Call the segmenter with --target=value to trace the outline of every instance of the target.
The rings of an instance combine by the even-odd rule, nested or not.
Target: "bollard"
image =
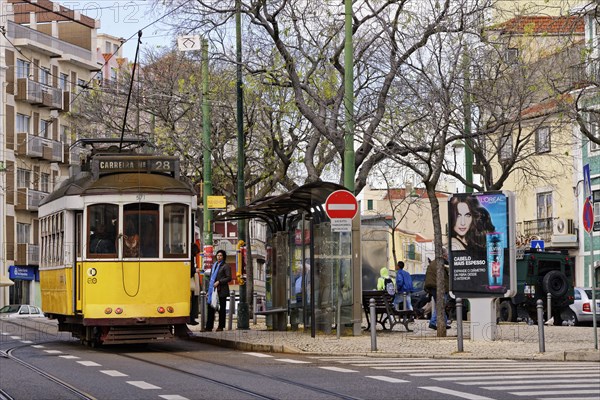
[[[552,318],[552,314],[551,301],[552,296],[549,292],[547,295],[547,311],[546,313],[547,317],[547,321],[548,321]]]
[[[235,291],[231,291],[229,302],[229,306],[228,325],[228,330],[232,330],[233,324],[233,316],[235,309]]]
[[[371,335],[371,351],[377,351],[376,334],[376,310],[375,299],[371,298],[369,302],[370,311]]]
[[[253,312],[253,324],[256,325],[257,323],[257,313],[256,315],[257,309],[257,291],[253,292],[253,302],[252,306]]]
[[[201,291],[200,294],[200,317],[201,331],[204,331],[206,323],[206,316],[207,308],[206,297],[207,293],[205,291]]]
[[[540,353],[544,353],[545,351],[544,334],[543,305],[543,301],[539,298],[536,303],[537,305],[538,331],[539,329],[539,349]]]
[[[462,352],[464,351],[463,342],[463,334],[462,317],[463,313],[462,310],[463,305],[462,302],[462,298],[461,298],[456,297],[456,311],[457,333],[457,338],[458,352]]]
[[[408,310],[407,303],[407,292],[403,292],[403,310],[406,311]],[[403,319],[403,323],[406,322],[407,317],[408,318],[406,313],[404,313]]]

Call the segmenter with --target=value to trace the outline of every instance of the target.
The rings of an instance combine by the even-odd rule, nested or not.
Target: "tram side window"
[[[179,204],[170,204],[164,206],[164,241],[163,245],[164,249],[165,257],[174,258],[179,258],[186,257],[187,253],[187,243],[190,241],[188,237],[188,211],[187,206]]]
[[[158,237],[159,205],[150,203],[132,203],[124,206],[123,247],[123,251],[124,257],[156,258],[159,254]]]
[[[88,214],[89,240],[88,255],[94,257],[116,257],[116,249],[115,242],[118,224],[118,206],[111,204],[97,204],[88,207]]]

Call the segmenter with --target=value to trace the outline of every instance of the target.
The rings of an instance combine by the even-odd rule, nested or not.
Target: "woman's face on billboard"
[[[456,220],[454,226],[454,230],[457,236],[462,237],[466,235],[470,228],[472,221],[472,215],[470,210],[467,204],[463,202],[457,204]]]

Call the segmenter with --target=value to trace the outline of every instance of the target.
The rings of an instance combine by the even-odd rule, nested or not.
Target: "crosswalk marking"
[[[51,354],[60,354],[63,352],[59,350],[44,350],[44,352]]]
[[[58,357],[61,357],[59,358],[70,359],[79,359],[80,357],[72,355],[62,355]]]
[[[275,359],[278,361],[290,363],[297,364],[306,364],[310,363],[309,361],[305,361],[292,359]]]
[[[459,397],[466,399],[473,400],[493,400],[492,398],[474,394],[463,392],[453,390],[440,387],[430,386],[426,387],[420,387],[418,388],[436,392],[448,395]]]
[[[385,376],[366,376],[366,378],[369,378],[387,382],[394,383],[405,383],[409,382],[409,381],[391,377]]]
[[[129,375],[120,372],[116,370],[101,370],[100,372],[112,377],[124,377]]]
[[[161,387],[148,383],[144,381],[125,381],[129,384],[137,387],[143,389],[161,389]]]
[[[465,376],[447,376],[432,378],[439,381],[472,381],[489,379],[490,380],[497,380],[496,373],[491,373],[483,372],[479,375]],[[515,375],[505,375],[501,378],[505,380],[510,379],[520,379],[528,377],[536,378],[541,375],[537,372],[533,373],[522,373]],[[577,378],[581,377],[581,373],[579,372],[574,373],[566,372],[561,373],[557,372],[549,372],[543,375],[552,375],[557,378],[568,378],[570,377]],[[404,372],[400,370],[397,370],[393,372]],[[431,375],[436,375],[434,374],[428,374]]]
[[[159,395],[159,397],[164,399],[167,400],[189,400],[188,398],[178,395]]]
[[[503,375],[507,375],[514,374],[514,371],[492,371],[470,372],[466,372],[461,371],[457,372],[438,372],[416,373],[410,373],[411,376],[425,377],[434,376],[457,376],[458,378],[462,378],[468,376]],[[544,375],[562,375],[567,376],[572,375],[577,376],[581,376],[581,371],[576,371],[570,372],[571,370],[569,368],[569,372],[565,372],[563,367],[563,371],[544,371]],[[540,372],[536,371],[527,372],[527,370],[521,373],[521,375],[526,375],[539,376]],[[406,370],[394,370],[394,372],[406,372]]]
[[[262,353],[252,352],[246,352],[242,354],[244,354],[256,357],[263,358],[271,358],[274,356],[266,354]]]
[[[560,383],[586,383],[590,381],[590,378],[582,378],[580,379],[551,379],[547,380],[543,379],[539,380],[537,378],[534,382],[540,384],[547,383],[553,383],[551,384]],[[501,382],[496,380],[492,377],[488,377],[489,381],[485,380],[465,382],[455,382],[461,385],[501,385],[505,384],[505,379]],[[510,383],[513,384],[527,384],[533,382],[530,380],[520,380],[517,378],[511,378]],[[492,381],[493,378],[495,381]]]
[[[572,390],[564,391],[560,390],[558,391],[554,390],[550,391],[536,391],[514,392],[509,393],[519,396],[530,396],[561,395],[565,395],[588,394],[596,394],[596,396],[600,396],[600,390],[596,389],[597,390]]]
[[[600,381],[599,383],[577,384],[565,384],[545,385],[541,385],[537,384],[533,385],[522,385],[516,386],[512,385],[506,386],[482,386],[483,389],[492,390],[500,390],[504,391],[515,390],[528,390],[551,389],[564,389],[575,388],[582,389],[596,387],[600,390]],[[511,384],[514,382],[510,382]]]
[[[100,366],[102,365],[95,362],[91,361],[78,361],[76,362],[84,366]]]
[[[336,367],[331,367],[325,366],[323,367],[319,367],[319,368],[336,372],[349,373],[354,373],[359,371],[344,368]]]

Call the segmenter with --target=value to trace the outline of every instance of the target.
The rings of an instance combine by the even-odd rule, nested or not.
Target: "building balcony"
[[[40,256],[39,245],[26,243],[18,243],[15,261],[16,265],[39,265]]]
[[[81,148],[79,147],[70,148],[70,145],[66,144],[63,144],[64,151],[63,154],[63,161],[65,164],[74,165],[79,165],[81,162]]]
[[[42,158],[51,162],[63,162],[63,144],[60,142],[48,139],[44,139],[43,147]]]
[[[18,188],[17,193],[17,202],[15,205],[15,210],[24,211],[37,212],[40,204],[42,200],[48,193],[26,188]]]
[[[26,156],[30,158],[41,158],[43,155],[43,149],[44,145],[43,138],[36,136],[30,134],[25,132],[20,132],[22,133],[17,133],[17,154],[20,156]]]
[[[53,110],[62,110],[64,106],[63,99],[63,93],[62,89],[50,87],[43,85],[41,91],[42,89],[42,106],[47,107]]]
[[[17,91],[15,99],[19,101],[23,101],[32,104],[42,104],[43,98],[42,85],[28,78],[17,78]]]
[[[527,245],[533,240],[543,240],[548,248],[574,248],[578,246],[578,242],[576,228],[573,219],[558,218],[552,217],[551,218],[539,219],[521,222],[517,223],[517,245]]]

